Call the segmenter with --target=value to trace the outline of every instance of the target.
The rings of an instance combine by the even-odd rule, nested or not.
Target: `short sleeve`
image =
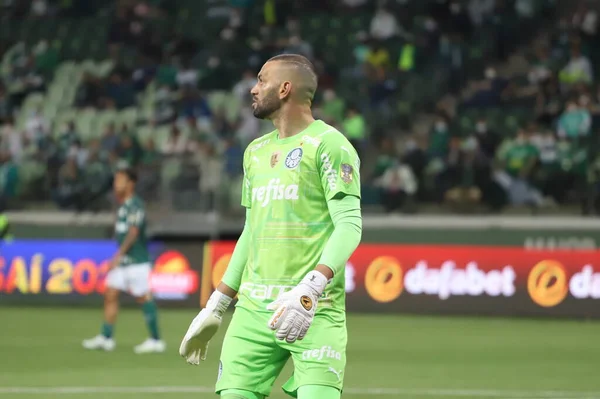
[[[145,213],[143,208],[139,206],[135,206],[131,208],[130,207],[127,218],[127,223],[129,226],[136,227],[140,227],[144,224],[145,220]]]
[[[251,190],[249,174],[249,163],[248,161],[249,157],[248,153],[248,149],[244,152],[243,163],[243,173],[242,190],[241,205],[246,208],[251,208]]]
[[[360,177],[359,171],[360,167],[360,160],[356,151],[347,139],[341,133],[324,136],[323,140],[317,153],[317,166],[322,186],[327,200],[334,198],[337,194],[341,193],[361,198]]]

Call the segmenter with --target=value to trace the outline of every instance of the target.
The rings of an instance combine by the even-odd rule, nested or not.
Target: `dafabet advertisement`
[[[520,247],[436,245],[387,245],[363,244],[355,252],[347,264],[345,271],[345,282],[347,297],[347,309],[351,311],[462,314],[538,315],[585,317],[600,317],[600,250],[568,251],[529,250]],[[210,290],[217,284],[225,270],[235,244],[231,242],[211,242],[206,245],[203,273],[201,301],[205,301]],[[277,286],[263,290],[275,295],[284,288]]]

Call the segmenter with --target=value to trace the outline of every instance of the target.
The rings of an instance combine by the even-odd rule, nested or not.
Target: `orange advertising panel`
[[[346,265],[345,274],[347,298],[347,307],[349,311],[524,315],[543,315],[600,317],[600,251],[532,251],[517,247],[417,245],[376,245],[366,244],[359,247]],[[217,242],[206,243],[203,274],[201,302],[204,303],[223,275],[233,251],[235,242]]]

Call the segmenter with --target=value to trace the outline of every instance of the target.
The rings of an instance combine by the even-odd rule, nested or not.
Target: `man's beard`
[[[279,98],[273,93],[268,93],[262,101],[256,102],[256,106],[253,109],[253,114],[255,118],[262,119],[270,119],[270,116],[274,114],[281,106],[281,102]]]

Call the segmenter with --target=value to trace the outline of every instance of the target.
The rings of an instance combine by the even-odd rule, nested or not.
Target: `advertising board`
[[[378,245],[364,244],[357,249],[346,266],[345,275],[347,298],[347,309],[351,311],[461,314],[538,315],[580,317],[600,317],[600,251],[527,250],[521,247],[438,245]],[[221,279],[234,247],[234,242],[216,242],[205,244],[205,263],[203,269],[201,302],[205,303],[211,291]]]
[[[113,240],[18,240],[0,244],[0,299],[16,302],[27,298],[28,302],[75,303],[99,301],[104,290],[104,283],[110,260],[117,248]],[[150,249],[153,261],[153,269],[150,279],[150,285],[156,299],[163,302],[197,305],[198,284],[202,255],[202,247],[198,245],[184,244],[173,245],[162,242],[151,242]]]

